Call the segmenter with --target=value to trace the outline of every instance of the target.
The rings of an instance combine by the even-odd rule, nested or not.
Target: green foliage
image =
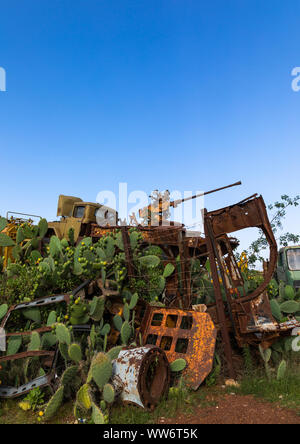
[[[112,375],[112,365],[109,357],[105,354],[101,352],[99,352],[95,357],[92,362],[90,372],[91,370],[91,375],[93,379],[96,383],[100,390],[102,390],[105,384],[108,382]],[[88,379],[89,381],[89,376]]]
[[[272,354],[272,350],[270,348],[264,349],[263,349],[261,345],[259,345],[259,349],[262,359],[263,359],[266,372],[268,378],[270,379],[271,375],[271,372],[269,364],[270,359]]]
[[[46,421],[53,417],[59,408],[63,400],[64,392],[64,386],[60,386],[58,389],[50,399],[48,403],[47,404],[44,414],[44,418]]]
[[[15,243],[9,236],[4,233],[0,233],[0,247],[7,247],[14,246],[15,244]]]
[[[83,409],[88,410],[92,407],[92,402],[90,394],[90,388],[89,384],[85,384],[83,385],[82,385],[77,393],[76,400]]]
[[[6,354],[7,356],[17,354],[22,344],[22,336],[12,336],[8,338],[7,349]]]
[[[291,300],[290,301],[286,301],[280,304],[280,309],[282,312],[290,314],[295,313],[300,310],[300,305],[298,302]]]
[[[68,367],[67,367],[62,375],[61,380],[62,385],[65,387],[69,387],[73,385],[74,383],[74,381],[78,371],[78,366],[76,365]]]
[[[50,312],[48,316],[46,325],[49,326],[51,326],[56,323],[56,317],[57,319],[56,310],[55,312],[54,310]]]
[[[253,370],[253,362],[251,354],[251,351],[249,346],[244,346],[242,351],[243,355],[245,368],[247,373],[251,373]]]
[[[134,293],[131,298],[130,301],[129,305],[129,309],[132,310],[135,308],[138,301],[138,294],[136,293]]]
[[[103,398],[108,404],[112,404],[114,400],[115,396],[115,392],[113,386],[110,384],[108,383],[104,385],[103,390]]]
[[[157,256],[151,255],[147,255],[149,256],[143,256],[138,259],[140,263],[143,267],[155,267],[159,265],[160,261],[160,260]]]
[[[102,297],[97,297],[95,296],[90,304],[90,308],[89,315],[94,321],[100,321],[102,318],[104,312],[105,304],[105,297],[101,296]]]
[[[122,317],[118,315],[115,315],[113,319],[113,321],[115,328],[119,331],[121,331],[123,322]]]
[[[3,304],[1,305],[0,306],[0,320],[5,316],[8,310],[8,306],[7,304]]]
[[[124,346],[116,346],[112,348],[107,352],[107,355],[110,359],[111,361],[118,358],[118,356],[123,347]]]
[[[282,314],[279,303],[278,303],[276,299],[272,299],[271,301],[270,299],[270,303],[272,314],[277,321],[280,321],[282,318]]]
[[[287,364],[285,360],[282,360],[279,365],[277,371],[277,379],[280,380],[284,378],[286,372],[287,366]]]
[[[286,216],[287,210],[290,207],[298,207],[300,200],[300,195],[293,198],[286,195],[282,195],[280,201],[277,201],[273,204],[268,205],[269,212],[272,212],[269,217],[272,229],[276,237],[279,231],[283,229],[283,222]],[[251,243],[251,244],[246,252],[249,259],[250,265],[254,265],[257,261],[264,261],[262,254],[268,247],[268,242],[262,230],[260,230],[260,234],[257,240]],[[280,246],[287,246],[292,243],[296,244],[300,242],[300,236],[292,233],[286,232],[278,237],[277,241]]]
[[[221,370],[221,361],[219,356],[217,352],[216,353],[215,351],[213,368],[211,372],[206,379],[206,385],[209,386],[215,385],[220,374]]]
[[[31,335],[30,342],[28,346],[28,350],[31,351],[39,350],[41,346],[41,340],[40,336],[38,332],[35,331],[31,333]]]
[[[38,324],[41,324],[41,314],[39,309],[37,308],[30,308],[23,310],[22,315],[23,313],[24,317],[28,319],[33,321]]]
[[[68,349],[68,353],[71,359],[77,363],[79,363],[82,359],[82,353],[80,345],[74,343],[70,345]]]
[[[37,407],[42,405],[44,402],[44,394],[41,390],[40,387],[36,387],[30,391],[24,399],[23,401],[25,401],[29,402],[30,408],[34,411],[35,411]]]
[[[288,300],[294,300],[295,298],[295,292],[294,288],[290,285],[286,285],[285,288],[285,298]]]
[[[175,270],[175,266],[173,264],[169,263],[165,266],[165,268],[163,272],[163,277],[166,278],[170,276],[174,271]]]
[[[96,424],[105,424],[105,421],[104,416],[100,409],[97,407],[95,403],[92,403],[92,419],[95,425]]]
[[[184,370],[187,364],[185,360],[181,358],[177,359],[170,364],[170,368],[172,372],[179,372]]]
[[[128,344],[130,337],[131,339],[132,333],[132,329],[130,325],[127,321],[125,321],[122,326],[121,331],[121,336],[122,344]]]
[[[63,344],[71,345],[70,344],[71,340],[70,333],[68,329],[65,325],[61,323],[57,323],[56,325],[55,332],[59,342]]]

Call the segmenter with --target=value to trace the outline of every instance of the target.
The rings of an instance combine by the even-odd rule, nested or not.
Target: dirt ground
[[[161,417],[158,422],[160,424],[300,424],[300,416],[296,411],[289,409],[283,408],[276,404],[258,400],[251,396],[244,396],[233,394],[227,394],[221,397],[213,396],[206,400],[211,404],[209,406],[196,408],[193,414],[188,415],[180,414],[174,418],[167,418]]]

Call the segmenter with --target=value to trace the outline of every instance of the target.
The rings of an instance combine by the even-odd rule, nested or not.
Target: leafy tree
[[[298,194],[296,197],[292,198],[286,195],[282,195],[280,201],[277,201],[273,204],[268,205],[268,209],[271,214],[269,217],[271,225],[273,231],[279,246],[282,247],[287,246],[292,243],[296,244],[300,242],[300,235],[295,234],[288,232],[279,235],[279,233],[283,228],[283,222],[286,216],[287,210],[290,207],[297,207],[300,202],[300,197]],[[249,247],[246,251],[248,257],[249,265],[253,265],[258,261],[264,261],[263,253],[268,247],[268,243],[264,233],[260,230],[258,239],[252,242]]]

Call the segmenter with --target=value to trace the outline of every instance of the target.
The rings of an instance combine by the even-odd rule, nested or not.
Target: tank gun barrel
[[[186,198],[180,199],[170,202],[170,207],[176,208],[178,205],[186,201],[190,200],[203,196],[213,193],[232,187],[237,186],[242,184],[241,180],[240,182],[239,180],[238,182],[225,186],[212,190],[194,195]]]

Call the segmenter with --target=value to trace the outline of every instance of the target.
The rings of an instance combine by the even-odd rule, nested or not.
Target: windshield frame
[[[300,271],[300,247],[296,247],[298,248],[291,248],[286,251],[287,264],[290,271]],[[296,268],[291,267],[289,255],[289,251],[290,253],[291,251],[296,253],[297,257],[296,262]]]

